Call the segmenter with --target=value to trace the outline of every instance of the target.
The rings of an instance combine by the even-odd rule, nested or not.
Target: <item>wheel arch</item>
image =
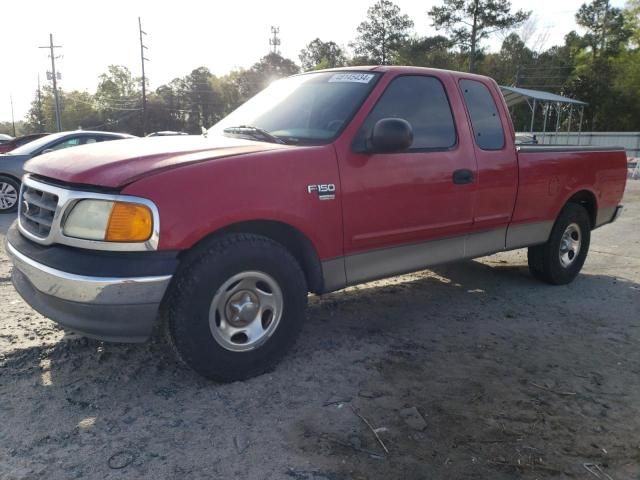
[[[0,171],[0,178],[4,177],[9,178],[15,181],[20,185],[22,184],[22,183],[21,179],[12,174]]]
[[[595,228],[598,208],[597,198],[593,192],[587,189],[583,189],[576,192],[571,195],[565,203],[564,205],[571,203],[577,204],[583,206],[586,210],[589,216],[592,230]]]
[[[324,283],[320,258],[311,240],[300,230],[287,223],[274,220],[247,220],[225,226],[209,234],[196,243],[190,250],[196,248],[203,243],[217,237],[232,233],[246,233],[264,236],[280,244],[291,253],[300,265],[305,275],[309,291],[318,294],[323,292]]]

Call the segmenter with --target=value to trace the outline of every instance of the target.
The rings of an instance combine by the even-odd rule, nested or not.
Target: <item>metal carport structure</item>
[[[503,95],[508,107],[510,107],[525,102],[529,105],[531,112],[530,133],[533,134],[535,115],[538,102],[544,107],[543,138],[545,134],[550,107],[555,106],[557,114],[555,131],[558,132],[560,128],[561,109],[561,105],[570,105],[569,112],[567,132],[571,132],[571,123],[574,105],[580,109],[579,120],[578,139],[580,136],[582,125],[584,112],[584,108],[588,103],[548,92],[523,88],[507,86],[500,86]]]

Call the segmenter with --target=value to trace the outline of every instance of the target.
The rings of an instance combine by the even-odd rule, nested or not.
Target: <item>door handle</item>
[[[474,179],[474,175],[472,170],[467,169],[460,169],[453,172],[453,176],[452,179],[454,184],[466,184],[473,183]]]

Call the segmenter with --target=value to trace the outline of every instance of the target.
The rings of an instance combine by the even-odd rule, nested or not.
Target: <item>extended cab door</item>
[[[504,249],[506,228],[512,217],[518,186],[518,166],[510,117],[496,83],[488,79],[475,78],[460,78],[459,85],[468,114],[474,137],[473,146],[478,167],[473,232],[494,232],[493,236],[485,235],[481,247],[485,250],[477,254]],[[468,243],[468,250],[474,247],[472,236]]]
[[[349,284],[418,269],[423,266],[464,257],[464,235],[472,226],[476,168],[471,138],[455,81],[447,74],[440,77],[416,74],[383,78],[376,91],[384,90],[377,100],[373,99],[354,120],[354,132],[345,143],[337,146],[340,167],[344,229],[345,270]],[[407,152],[387,154],[357,153],[377,121],[389,117],[403,118],[412,125],[415,140]],[[446,242],[435,240],[449,238]]]

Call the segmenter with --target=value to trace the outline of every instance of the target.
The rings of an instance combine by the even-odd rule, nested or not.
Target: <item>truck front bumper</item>
[[[25,239],[12,227],[5,240],[5,249],[14,266],[12,276],[13,285],[24,300],[38,312],[63,326],[86,336],[108,341],[131,342],[142,342],[149,338],[157,317],[160,303],[172,278],[175,262],[164,262],[161,269],[155,259],[152,268],[142,268],[142,271],[155,271],[159,274],[141,276],[123,275],[131,272],[130,262],[140,262],[140,258],[128,258],[126,269],[118,268],[124,264],[105,257],[104,252],[95,252],[96,264],[91,265],[91,252],[59,247],[49,255],[46,250]],[[58,266],[69,264],[76,273],[56,268],[50,264]],[[97,270],[101,275],[91,275],[87,273]],[[32,257],[45,258],[46,263],[37,260]]]

